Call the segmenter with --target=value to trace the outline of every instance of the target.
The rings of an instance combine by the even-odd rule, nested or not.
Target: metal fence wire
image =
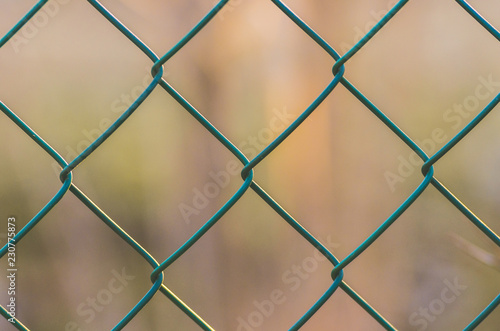
[[[332,57],[332,80],[316,99],[274,140],[252,159],[248,159],[245,155],[164,79],[163,65],[196,35],[227,5],[229,0],[220,1],[171,49],[161,57],[157,55],[97,0],[87,0],[91,5],[152,61],[151,72],[153,79],[151,83],[117,120],[82,152],[72,160],[66,160],[12,110],[0,100],[0,108],[5,115],[61,166],[60,179],[62,184],[57,194],[14,236],[12,243],[19,244],[28,232],[32,231],[55,205],[69,192],[75,196],[152,266],[151,288],[133,308],[114,326],[113,330],[121,330],[148,304],[155,295],[164,295],[203,330],[214,330],[210,323],[192,309],[164,283],[164,271],[185,253],[220,220],[223,215],[247,192],[251,189],[317,250],[331,263],[331,285],[289,330],[299,330],[329,300],[335,300],[334,291],[342,290],[388,331],[397,329],[371,305],[353,290],[344,280],[344,269],[377,240],[419,197],[429,186],[433,186],[495,244],[500,247],[500,237],[480,219],[434,176],[434,164],[450,151],[496,107],[500,100],[500,94],[496,95],[465,127],[433,155],[427,155],[424,150],[352,84],[344,77],[349,60],[377,34],[409,1],[401,0],[347,52],[342,56],[282,1],[270,0],[277,7],[321,48]],[[88,157],[126,121],[156,88],[164,89],[193,117],[244,165],[241,175],[243,182],[237,191],[199,230],[164,261],[159,262],[91,200],[74,184],[72,171]],[[360,245],[341,260],[310,233],[254,181],[254,169],[300,126],[304,120],[341,84],[403,142],[423,160],[421,183],[393,213]],[[40,0],[0,41],[0,47],[4,46],[46,5],[48,0]],[[500,42],[500,33],[466,1],[455,0],[486,32]],[[500,301],[499,294],[463,330],[473,330],[496,309]],[[19,330],[28,330],[21,320],[14,318],[13,325]],[[1,306],[0,312],[7,320],[12,318],[5,306]],[[0,257],[6,259],[8,248],[7,244],[0,250]]]

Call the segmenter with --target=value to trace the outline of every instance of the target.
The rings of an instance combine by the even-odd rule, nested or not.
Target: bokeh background
[[[276,117],[289,125],[331,82],[333,60],[268,0],[232,0],[197,36],[165,64],[165,79],[250,158],[279,134]],[[151,61],[84,0],[51,0],[42,13],[0,50],[0,99],[69,162],[116,119],[150,81]],[[416,167],[407,168],[400,181],[389,184],[387,174],[401,175],[397,170],[412,151],[343,87],[339,86],[289,138],[255,168],[255,180],[341,260],[365,240],[417,188],[423,177]],[[235,174],[194,214],[184,218],[180,206],[192,206],[196,193],[217,182],[212,178],[234,164],[235,157],[215,139],[159,86],[119,130],[73,171],[75,184],[159,261],[166,259],[204,224],[244,182]],[[433,153],[446,142],[427,143],[436,129],[449,140],[500,91],[500,43],[453,1],[411,1],[346,64],[345,76],[403,130]],[[314,253],[314,249],[250,189],[241,199],[203,238],[165,272],[165,284],[217,330],[286,330],[298,320],[331,284],[331,265]],[[479,260],[457,246],[457,237],[498,257],[500,250],[431,186],[367,251],[346,267],[344,280],[399,330],[462,330],[500,292],[500,270]],[[61,201],[17,246],[17,315],[32,330],[69,330],[75,324],[82,330],[110,330],[149,290],[151,267],[69,192]],[[51,198],[61,186],[54,161],[2,113],[0,117],[0,175],[1,245],[5,245],[7,217],[15,215],[19,231]],[[497,109],[434,166],[436,177],[496,232],[500,234],[499,115]],[[170,50],[217,2],[198,0],[105,1],[101,2],[159,56]],[[396,2],[389,0],[322,1],[316,0],[286,0],[288,5],[342,55]],[[378,330],[383,328],[339,289],[302,330]],[[159,292],[124,330],[199,330],[195,324]],[[0,0],[0,35],[5,35],[36,1]],[[118,271],[128,276],[122,289],[96,310],[87,301],[103,294]],[[500,28],[499,1],[470,1],[495,26]],[[275,293],[283,293],[279,304],[259,320],[257,306]],[[461,285],[453,301],[442,305],[441,294],[450,282]],[[500,312],[497,308],[477,330],[494,330],[500,324]],[[474,100],[466,111],[455,111],[467,100]],[[0,318],[0,330],[15,329]],[[489,97],[473,99],[478,88]],[[0,292],[2,306],[8,301],[6,290]],[[0,277],[1,288],[7,289],[7,278]],[[422,309],[431,311],[430,317],[422,316]]]

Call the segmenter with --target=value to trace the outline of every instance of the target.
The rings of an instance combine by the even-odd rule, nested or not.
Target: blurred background
[[[110,138],[74,170],[74,184],[159,261],[166,259],[203,225],[242,185],[240,162],[159,86],[151,95]],[[255,168],[255,181],[341,260],[353,251],[417,188],[423,177],[410,149],[350,93],[340,85],[295,132]],[[166,80],[251,159],[308,107],[332,79],[333,60],[269,0],[232,0],[199,34],[164,65]],[[76,0],[51,0],[0,52],[0,99],[69,162],[119,117],[151,81],[151,61],[87,2]],[[453,1],[410,1],[383,29],[345,65],[345,77],[431,155],[436,152],[500,92],[500,43]],[[332,283],[329,263],[250,189],[206,235],[165,271],[165,285],[217,330],[287,330],[310,308]],[[500,292],[500,268],[483,262],[479,256],[500,256],[500,250],[433,187],[427,188],[418,200],[367,250],[346,267],[344,280],[399,330],[461,330],[476,317]],[[69,192],[17,246],[17,317],[33,330],[109,330],[125,316],[150,288],[151,266]],[[6,243],[7,217],[16,216],[18,231],[59,191],[58,165],[2,113],[0,117],[0,174],[1,245]],[[435,165],[435,176],[494,231],[500,233],[499,123],[498,107],[463,140]],[[159,56],[167,53],[217,2],[204,0],[101,1],[104,5]],[[288,0],[284,2],[341,54],[347,52],[396,2],[392,0],[348,1]],[[382,330],[381,326],[339,288],[301,330]],[[159,292],[124,330],[199,330],[198,326]],[[6,34],[37,1],[0,0],[0,37]],[[470,1],[495,26],[500,28],[499,1]],[[500,310],[495,310],[477,330],[494,330],[500,324]],[[2,318],[0,330],[15,329]],[[2,289],[0,301],[5,306],[9,297]],[[7,278],[1,277],[1,289],[8,288]],[[470,247],[483,249],[473,258]]]

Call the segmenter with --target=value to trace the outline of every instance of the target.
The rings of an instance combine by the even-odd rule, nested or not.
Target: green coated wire
[[[18,244],[23,237],[40,222],[45,215],[61,200],[68,190],[72,181],[71,173],[63,182],[62,186],[50,201],[19,231],[17,233],[12,240],[13,244]],[[47,143],[0,100],[0,110],[6,115],[29,136],[44,150],[61,165],[66,165],[66,163],[62,157]],[[8,244],[0,249],[0,258],[6,254],[8,250]]]
[[[495,29],[491,23],[490,23],[475,10],[467,1],[463,0],[456,0],[456,2],[464,8],[474,19],[493,35],[497,40],[498,41],[500,41],[500,32],[496,29]]]
[[[465,328],[464,327],[464,331],[471,331],[475,329],[493,310],[497,308],[500,303],[500,294],[499,294],[475,319]]]
[[[49,145],[0,100],[0,108],[7,117],[52,157],[62,168],[60,175],[62,186],[50,200],[16,235],[13,240],[16,244],[30,232],[70,190],[75,196],[152,267],[151,278],[152,286],[136,305],[114,326],[113,330],[122,330],[151,300],[158,292],[162,293],[203,330],[216,330],[164,284],[164,272],[216,224],[238,201],[250,188],[310,244],[332,263],[332,283],[320,297],[297,321],[289,330],[298,330],[308,322],[339,288],[387,330],[398,330],[344,281],[344,269],[375,242],[407,209],[424,191],[431,184],[473,223],[479,229],[499,247],[500,237],[491,229],[435,177],[433,165],[444,156],[488,115],[499,104],[500,93],[471,121],[456,135],[434,154],[429,156],[383,112],[347,80],[345,64],[360,50],[407,4],[409,0],[401,0],[364,36],[342,56],[282,1],[271,0],[281,11],[333,58],[332,80],[311,104],[280,134],[256,156],[250,160],[163,77],[163,66],[181,49],[186,45],[228,4],[229,0],[221,0],[173,47],[160,58],[150,48],[97,0],[87,0],[95,9],[148,57],[152,62],[151,72],[153,80],[140,95],[118,119],[82,152],[68,163]],[[160,263],[133,238],[103,211],[72,182],[72,171],[96,150],[136,111],[158,85],[165,91],[243,164],[241,175],[243,182],[230,199],[169,257]],[[254,180],[254,168],[268,156],[302,124],[335,90],[340,83],[389,129],[423,160],[422,173],[424,177],[416,189],[373,233],[342,260],[338,259]],[[0,41],[0,48],[8,42],[49,0],[37,1],[31,9]],[[462,0],[455,1],[500,42],[500,33],[469,4]],[[498,306],[500,299],[499,295],[463,330],[473,330]],[[30,330],[15,318],[14,325],[18,330]],[[11,317],[7,310],[0,304],[0,312],[7,320]],[[8,244],[0,249],[0,259],[7,253]]]
[[[338,69],[353,56],[364,46],[369,42],[371,38],[382,29],[396,14],[409,0],[401,0],[376,24],[373,28],[369,30],[367,34],[360,39],[348,52],[341,57],[333,67],[332,70],[333,73],[337,72]]]
[[[0,39],[0,48],[4,46],[25,24],[46,4],[48,0],[39,0],[24,17],[19,20],[13,28],[9,30],[5,36]]]

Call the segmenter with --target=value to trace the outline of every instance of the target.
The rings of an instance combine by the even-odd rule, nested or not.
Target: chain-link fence
[[[318,259],[326,258],[331,264],[331,284],[289,329],[298,330],[320,311],[327,302],[336,300],[335,292],[342,291],[386,330],[397,330],[390,319],[384,317],[370,301],[366,300],[347,283],[345,269],[378,240],[423,193],[433,187],[455,207],[496,246],[500,246],[500,237],[439,180],[439,173],[433,167],[474,129],[497,105],[500,100],[500,93],[487,98],[487,105],[450,139],[445,139],[443,132],[433,131],[434,140],[444,142],[444,146],[432,152],[407,134],[381,109],[347,79],[349,75],[349,61],[366,45],[402,10],[411,2],[407,0],[398,2],[351,47],[345,50],[343,54],[320,36],[310,25],[291,10],[284,1],[274,0],[270,1],[331,58],[331,80],[313,102],[283,128],[273,125],[270,132],[280,131],[275,138],[250,156],[231,140],[169,83],[164,66],[218,15],[222,15],[227,8],[236,6],[235,1],[221,0],[171,49],[159,56],[98,1],[88,0],[91,6],[152,61],[149,69],[153,80],[147,83],[122,114],[101,133],[93,136],[93,140],[80,152],[69,160],[61,156],[62,152],[55,149],[31,128],[32,124],[22,120],[17,110],[0,101],[0,108],[6,116],[2,120],[18,127],[54,160],[61,168],[59,177],[62,184],[59,190],[41,210],[25,225],[15,224],[16,216],[8,217],[7,244],[3,245],[0,256],[9,263],[7,271],[15,294],[16,263],[15,251],[30,239],[29,233],[38,227],[52,209],[67,195],[73,195],[124,241],[143,259],[151,266],[151,285],[149,289],[128,313],[114,326],[113,330],[122,330],[148,305],[154,305],[153,298],[164,295],[203,330],[215,330],[209,319],[190,307],[181,296],[170,289],[164,275],[171,265],[185,254],[218,223],[225,214],[229,212],[242,197],[253,191],[291,227],[319,252]],[[85,161],[126,122],[134,122],[133,115],[157,89],[163,89],[196,120],[231,153],[234,159],[227,167],[229,173],[239,168],[236,159],[243,165],[240,173],[243,181],[234,194],[186,241],[172,254],[164,259],[158,259],[145,249],[142,240],[137,240],[129,234],[75,184],[73,170]],[[422,177],[419,185],[384,221],[378,222],[379,226],[360,244],[343,258],[336,257],[335,248],[329,247],[319,240],[277,202],[280,198],[265,191],[257,181],[253,171],[296,131],[321,104],[342,86],[394,134],[393,138],[401,141],[416,154],[410,162],[421,167]],[[23,27],[54,2],[43,0],[38,2],[0,39],[0,47],[19,43]],[[465,12],[483,28],[483,34],[500,42],[500,33],[467,2],[457,0],[455,6],[461,6]],[[15,317],[16,309],[14,295],[2,303],[1,314],[19,330],[39,330],[38,326],[23,325],[23,319]],[[463,326],[464,330],[473,330],[496,309],[500,301],[500,294],[496,296],[468,325]],[[269,300],[260,304],[261,317],[271,313],[271,307],[280,303],[284,298],[280,291],[273,291]],[[184,218],[199,213],[199,209],[182,204],[179,208]],[[390,185],[403,182],[403,176],[388,173],[385,178]],[[240,323],[239,329],[253,330],[258,321]],[[216,196],[224,185],[209,187],[207,193]],[[465,246],[470,245],[457,236],[456,242]],[[452,299],[442,295],[443,305]],[[69,324],[66,330],[77,330],[76,326]],[[425,329],[427,324],[423,318],[420,330]],[[225,177],[218,176],[217,183],[226,181]],[[114,275],[119,279],[126,279],[115,271]],[[335,329],[336,322],[331,320],[331,329]],[[204,205],[204,198],[200,198],[199,205]],[[438,305],[431,309],[440,310],[442,306]],[[109,293],[114,292],[110,281]],[[30,298],[36,304],[38,298]],[[402,81],[411,78],[401,77]]]

